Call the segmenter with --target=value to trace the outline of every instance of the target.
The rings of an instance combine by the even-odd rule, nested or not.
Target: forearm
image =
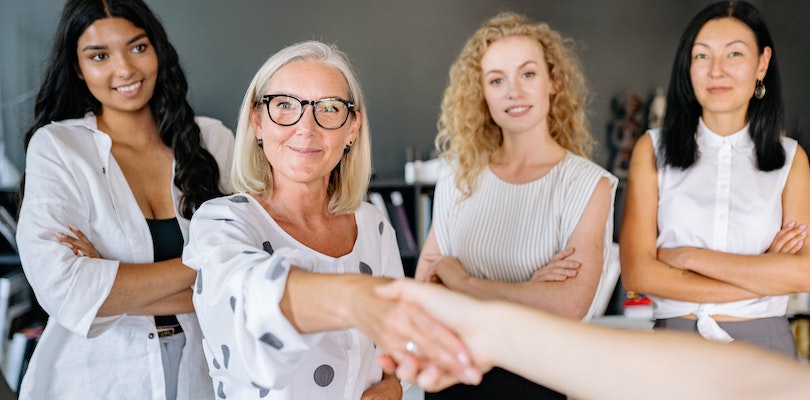
[[[621,280],[623,285],[626,290],[675,300],[702,303],[722,303],[761,297],[759,294],[746,290],[726,282],[719,281],[692,271],[676,268],[658,260],[654,256],[642,257],[631,254],[624,254],[627,249],[623,249]]]
[[[186,288],[181,291],[149,304],[139,309],[131,311],[127,314],[134,315],[170,315],[195,312],[192,302],[192,296],[193,292],[191,288]]]
[[[184,265],[179,258],[148,264],[120,264],[111,291],[98,311],[98,316],[106,316],[117,315],[139,310],[146,306],[179,292],[192,286],[196,278],[196,271]]]
[[[486,324],[499,332],[487,332],[495,364],[577,398],[619,399],[632,398],[733,398],[737,399],[776,398],[790,398],[798,393],[795,386],[810,387],[810,371],[790,361],[739,344],[721,345],[678,333],[668,332],[636,332],[586,325],[529,310],[500,305],[483,312],[490,323]],[[653,366],[659,360],[667,360],[667,369]],[[644,366],[628,373],[627,365]],[[544,332],[544,340],[537,340],[535,332]],[[588,385],[581,384],[587,376]],[[739,376],[748,377],[740,381]]]
[[[354,312],[355,303],[368,296],[373,296],[373,287],[388,280],[371,278],[363,275],[351,274],[323,274],[306,272],[297,268],[291,268],[285,290],[279,305],[282,312],[294,327],[301,333],[310,333],[323,331],[349,328],[357,325],[356,316]]]
[[[697,248],[684,248],[682,254],[674,262],[678,263],[677,267],[693,271],[706,276],[764,296],[769,295],[781,295],[805,291],[810,291],[810,254],[806,251],[801,251],[797,254],[767,253],[758,255],[742,255]]]
[[[527,306],[550,313],[575,319],[581,319],[587,312],[595,294],[596,286],[586,288],[574,278],[563,282],[548,282],[530,281],[513,283],[494,280],[479,279],[471,277],[463,281],[454,283],[447,288],[484,300],[502,300]]]

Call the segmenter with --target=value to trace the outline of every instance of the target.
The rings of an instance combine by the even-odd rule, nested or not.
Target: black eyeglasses
[[[328,130],[333,130],[341,128],[346,122],[350,113],[355,111],[355,103],[338,98],[328,98],[317,100],[302,100],[290,95],[280,94],[263,95],[259,101],[254,102],[254,107],[258,107],[265,103],[270,119],[275,123],[282,126],[290,126],[298,123],[303,116],[305,105],[312,105],[313,116],[317,124],[321,127]]]

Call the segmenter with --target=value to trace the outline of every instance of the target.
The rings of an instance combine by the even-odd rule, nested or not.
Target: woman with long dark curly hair
[[[63,9],[43,82],[36,99],[34,123],[25,135],[26,167],[21,193],[18,239],[22,266],[42,308],[49,314],[48,324],[32,358],[21,387],[20,398],[95,398],[198,399],[214,397],[201,344],[201,334],[191,301],[191,289],[197,274],[179,260],[192,214],[204,201],[227,193],[234,135],[217,120],[195,116],[186,98],[187,83],[176,53],[155,14],[140,0],[69,0]]]

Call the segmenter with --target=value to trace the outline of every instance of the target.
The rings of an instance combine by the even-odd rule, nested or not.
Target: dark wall
[[[593,158],[602,165],[607,164],[606,126],[611,117],[610,100],[618,92],[631,90],[646,98],[659,86],[666,86],[676,43],[689,18],[710,1],[704,0],[566,0],[483,0],[339,1],[313,0],[302,2],[255,0],[215,0],[175,1],[147,0],[161,19],[179,52],[190,82],[190,98],[198,113],[221,119],[227,125],[235,129],[236,113],[250,78],[267,57],[282,47],[308,38],[334,42],[351,56],[367,95],[375,168],[381,177],[401,178],[408,145],[422,152],[431,151],[441,96],[446,82],[448,69],[467,37],[486,19],[501,10],[514,10],[546,22],[575,41],[594,95],[589,111],[593,134],[600,141]],[[21,167],[23,160],[19,134],[30,121],[33,99],[61,6],[62,0],[0,0],[0,99],[7,156]],[[810,28],[803,19],[810,14],[810,2],[803,0],[753,1],[763,12],[775,38],[783,72],[789,127],[808,129],[808,104],[810,100],[810,50]]]

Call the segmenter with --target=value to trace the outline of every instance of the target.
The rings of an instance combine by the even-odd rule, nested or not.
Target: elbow
[[[639,293],[643,292],[644,286],[638,276],[638,274],[630,272],[623,268],[620,275],[621,283],[624,290]]]
[[[800,264],[797,265],[795,269],[792,269],[791,274],[782,279],[783,283],[779,289],[776,289],[781,293],[774,293],[768,295],[778,295],[798,293],[810,293],[810,271],[807,267],[810,261],[802,259]]]
[[[648,295],[660,292],[662,285],[666,286],[666,283],[653,279],[644,276],[645,274],[625,272],[623,269],[620,276],[622,288],[627,292],[633,292],[639,294],[644,294]]]
[[[791,289],[791,293],[799,293],[806,292],[810,293],[810,274],[806,274],[800,279],[796,283],[796,287]]]
[[[567,302],[565,307],[558,309],[556,313],[561,316],[567,318],[574,320],[579,321],[583,319],[587,316],[589,311],[592,304],[596,299],[594,296],[590,301],[585,301],[588,300],[584,298],[580,300]]]
[[[655,266],[649,262],[651,260],[626,257],[622,259],[620,274],[620,281],[623,289],[629,292],[642,293],[649,294],[650,290],[655,290],[656,286],[661,283],[661,279],[653,272]]]
[[[580,308],[575,310],[571,310],[571,311],[562,315],[564,317],[569,318],[573,320],[579,321],[583,320],[586,316],[588,311],[588,307],[584,308]]]

